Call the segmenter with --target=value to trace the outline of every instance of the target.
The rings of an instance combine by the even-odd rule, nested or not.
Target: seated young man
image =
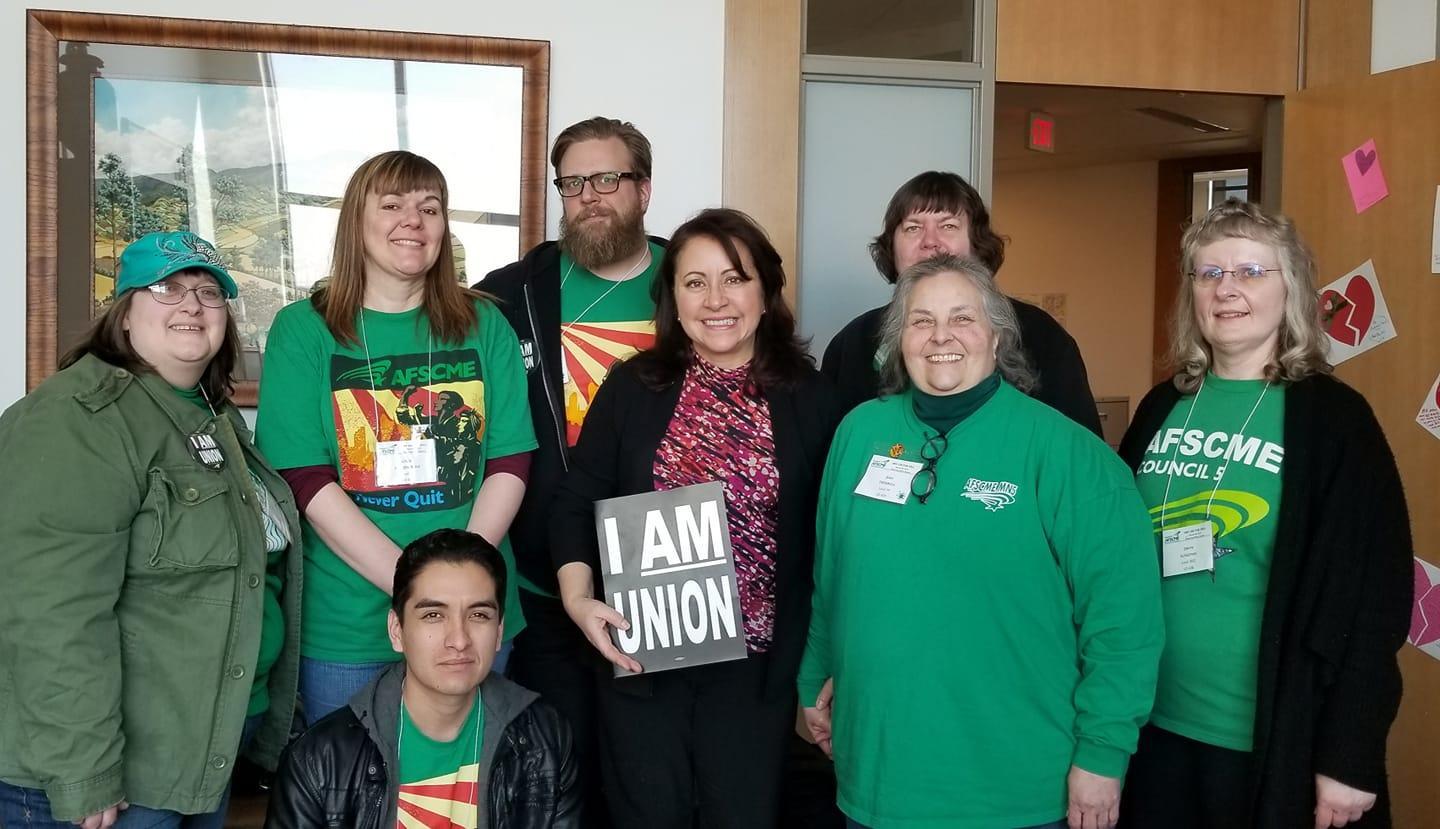
[[[397,563],[388,623],[391,643],[404,660],[385,669],[345,706],[319,721],[288,748],[274,783],[266,827],[492,827],[496,826],[569,827],[579,826],[577,775],[568,725],[536,695],[490,671],[502,641],[506,570],[501,554],[478,534],[443,528],[408,544]]]

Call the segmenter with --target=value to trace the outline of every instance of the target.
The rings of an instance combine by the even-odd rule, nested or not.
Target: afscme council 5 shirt
[[[529,451],[536,447],[518,344],[514,331],[490,302],[476,301],[478,324],[460,343],[433,342],[429,334],[429,321],[422,308],[395,314],[364,310],[354,345],[338,345],[309,300],[289,304],[277,315],[267,344],[256,433],[259,445],[278,469],[332,464],[342,488],[375,525],[400,547],[435,529],[466,527],[487,459]],[[347,663],[396,660],[384,627],[390,598],[328,549],[308,521],[304,522],[305,584],[303,605],[302,654],[309,658]],[[435,481],[395,485],[377,479],[377,442],[407,441],[420,435],[434,438]],[[507,639],[524,629],[514,579],[507,590]],[[499,546],[513,572],[508,540]]]
[[[1137,487],[1150,510],[1159,556],[1161,523],[1167,529],[1208,522],[1214,537],[1214,570],[1171,576],[1161,582],[1167,635],[1151,722],[1158,727],[1205,743],[1239,751],[1252,750],[1261,621],[1277,529],[1284,450],[1283,424],[1285,387],[1260,380],[1226,380],[1208,374],[1198,395],[1183,395],[1148,445],[1137,475]]]

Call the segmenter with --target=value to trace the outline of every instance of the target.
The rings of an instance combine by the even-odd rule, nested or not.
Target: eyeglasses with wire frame
[[[948,440],[944,434],[938,433],[927,438],[921,449],[922,467],[911,480],[911,492],[923,506],[933,493],[938,481],[936,465],[948,447]]]
[[[584,184],[588,181],[594,193],[605,195],[616,192],[622,180],[639,180],[639,176],[632,172],[610,171],[612,172],[599,172],[586,176],[575,175],[555,178],[553,182],[562,198],[571,198],[579,196],[583,190]]]
[[[1190,272],[1188,276],[1197,283],[1206,284],[1216,284],[1227,274],[1243,283],[1254,282],[1265,278],[1267,274],[1280,272],[1280,268],[1266,268],[1262,265],[1254,263],[1237,265],[1232,271],[1213,266],[1202,267]]]
[[[202,306],[212,308],[220,308],[226,305],[227,299],[222,288],[214,284],[203,284],[193,287],[187,287],[176,281],[165,279],[145,287],[157,302],[166,305],[180,305],[188,294],[193,292]]]

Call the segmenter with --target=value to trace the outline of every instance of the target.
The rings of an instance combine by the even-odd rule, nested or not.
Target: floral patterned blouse
[[[746,642],[749,653],[767,652],[774,633],[776,532],[778,521],[779,478],[769,404],[750,379],[749,362],[734,369],[722,369],[694,355],[684,378],[679,400],[654,457],[653,470],[655,490],[666,490],[719,480],[723,485]]]

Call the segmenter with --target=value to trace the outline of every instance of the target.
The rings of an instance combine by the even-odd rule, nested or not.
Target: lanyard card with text
[[[1162,531],[1162,577],[1167,577],[1214,570],[1214,539],[1210,522],[1196,524]]]
[[[854,491],[855,494],[894,504],[905,504],[911,494],[911,485],[916,475],[923,467],[923,463],[878,455],[872,457],[861,480]]]

